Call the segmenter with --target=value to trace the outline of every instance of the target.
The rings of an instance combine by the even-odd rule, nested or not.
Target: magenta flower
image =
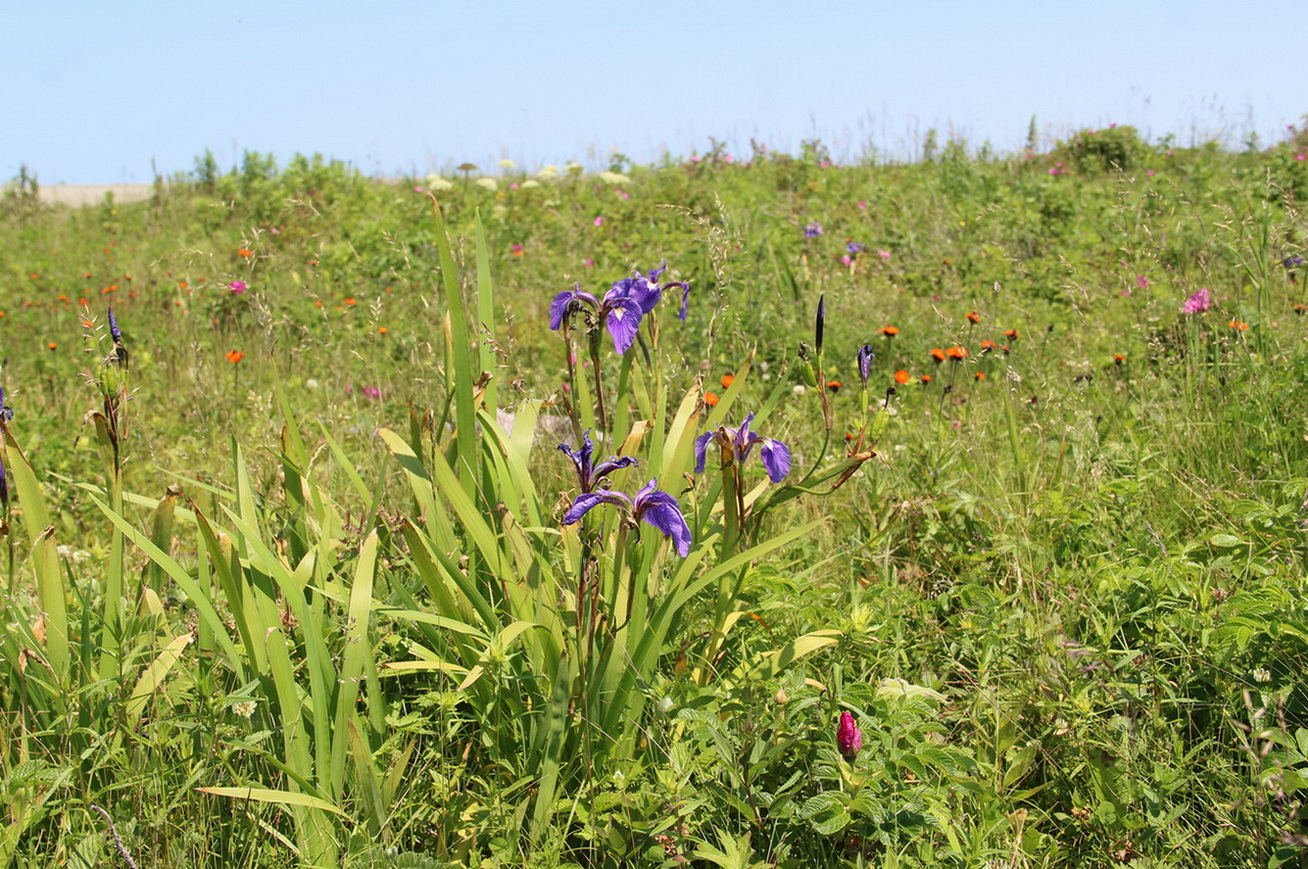
[[[247,285],[244,281],[238,280],[234,280],[228,284],[231,294],[238,295],[242,293],[247,289]]]
[[[837,747],[843,757],[848,761],[852,762],[862,748],[862,734],[856,723],[852,714],[848,711],[842,711],[836,735]]]
[[[1190,296],[1183,305],[1183,313],[1188,314],[1193,314],[1205,312],[1211,307],[1211,298],[1209,288],[1201,288]]]
[[[604,219],[601,215],[594,218],[593,225],[597,227],[600,227],[604,225]]]

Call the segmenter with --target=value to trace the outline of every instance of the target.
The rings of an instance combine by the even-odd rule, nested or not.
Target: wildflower
[[[47,349],[52,351],[56,350],[58,346],[56,342],[47,342]]]
[[[1011,329],[1004,332],[1003,336],[1011,340],[1018,340],[1020,336],[1016,329]]]
[[[866,249],[866,245],[858,242],[849,241],[846,246],[846,250],[849,256],[855,256],[857,255]]]
[[[238,364],[245,356],[244,352],[232,350],[225,355],[230,364]]]
[[[574,462],[578,475],[579,487],[583,495],[592,492],[599,483],[616,471],[636,464],[637,460],[632,457],[612,457],[598,464],[593,463],[593,455],[594,445],[587,431],[583,436],[583,442],[579,449],[573,450],[566,444],[559,444],[558,448]]]
[[[824,233],[822,225],[816,221],[812,221],[805,226],[804,231],[804,238],[812,238],[820,236]]]
[[[971,311],[965,315],[967,320],[974,324],[978,324],[981,320],[981,316],[975,311]]]
[[[1247,331],[1250,328],[1246,322],[1233,319],[1228,323],[1229,328],[1239,332]]]
[[[710,441],[715,441],[722,450],[724,463],[738,462],[742,463],[746,460],[755,444],[760,444],[760,458],[771,481],[777,484],[788,474],[791,466],[791,455],[789,447],[779,440],[764,437],[749,429],[755,414],[750,412],[737,430],[723,425],[715,431],[707,431],[695,440],[696,473],[703,473]]]
[[[930,374],[922,374],[919,379],[922,385],[926,386],[930,384],[932,377]]]
[[[930,355],[937,364],[944,361],[946,357],[945,351],[940,348],[934,348],[930,351]]]
[[[5,403],[4,389],[0,387],[0,422],[7,422],[13,419],[14,415],[13,409]]]
[[[1113,358],[1116,365],[1122,365],[1125,361],[1126,357],[1121,354],[1114,354]]]
[[[878,249],[877,254],[881,259],[885,261],[889,261],[892,256],[890,252],[886,250],[882,249]]]
[[[969,354],[968,350],[964,347],[960,346],[954,346],[946,349],[944,352],[947,357],[956,362],[966,358]]]
[[[723,375],[720,380],[722,388],[728,389],[734,384],[734,375],[729,373]]]
[[[107,361],[125,368],[128,362],[128,353],[124,345],[122,333],[115,316],[112,307],[108,307],[107,318],[114,347]]]
[[[672,540],[678,554],[685,558],[688,554],[692,540],[690,530],[681,512],[679,504],[673,496],[656,488],[656,480],[651,480],[632,499],[622,493],[603,489],[580,494],[563,518],[562,524],[567,525],[578,523],[590,509],[603,503],[630,508],[632,522],[643,521],[654,527]]]
[[[594,218],[593,225],[597,227],[602,227],[604,223],[604,219],[602,216],[598,216]]]
[[[253,255],[253,251],[246,248],[242,248],[238,250],[238,255],[244,258],[247,258]]]
[[[523,245],[519,244],[512,244],[511,247],[511,252],[513,256],[518,257],[522,257],[524,254],[524,250]]]
[[[827,390],[832,393],[837,393],[843,385],[841,381],[832,379],[826,383]]]
[[[496,191],[498,187],[497,183],[494,178],[486,177],[481,177],[474,182],[477,186],[492,192]]]
[[[247,285],[244,281],[238,280],[234,280],[227,285],[229,288],[232,295],[238,295],[242,293],[247,289]]]
[[[1138,275],[1136,279],[1136,287],[1139,289],[1146,289],[1151,285],[1151,281],[1144,275]]]
[[[1208,288],[1202,288],[1197,291],[1188,297],[1183,306],[1183,313],[1188,314],[1192,314],[1206,312],[1211,306],[1211,296]]]
[[[866,389],[870,375],[875,353],[869,344],[864,344],[857,352],[857,363],[860,377],[864,388]]]
[[[892,338],[899,333],[900,330],[896,327],[892,325],[885,325],[880,331],[881,334],[888,338]]]
[[[856,723],[852,714],[848,711],[842,711],[836,735],[837,747],[843,757],[848,761],[854,761],[862,746],[862,734]]]
[[[388,327],[382,326],[377,330],[379,334],[384,335],[388,334],[389,330]]]
[[[825,317],[824,294],[820,294],[819,303],[817,310],[815,325],[815,338],[816,352],[820,356],[822,352],[824,336]]]
[[[998,345],[993,340],[982,340],[981,348],[983,353],[988,353],[996,350]]]
[[[907,370],[900,369],[895,372],[894,377],[894,381],[898,384],[907,384],[911,378],[911,376]]]
[[[348,297],[343,300],[344,304],[348,307],[353,307],[357,305],[357,300],[352,297]]]
[[[720,400],[719,396],[712,392],[705,392],[703,398],[705,404],[710,407],[717,406]]]
[[[1308,305],[1302,304],[1296,304],[1295,309],[1295,313],[1300,316],[1304,315],[1308,310]]]
[[[977,381],[982,381],[986,379],[986,374],[980,371],[976,371],[974,376]]]

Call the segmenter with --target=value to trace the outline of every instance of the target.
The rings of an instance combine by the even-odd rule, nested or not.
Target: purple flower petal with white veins
[[[692,539],[690,529],[681,512],[680,506],[676,499],[668,493],[655,488],[657,480],[651,480],[637,495],[635,501],[635,517],[656,528],[671,539],[679,555],[684,558],[688,555]]]
[[[552,301],[550,309],[550,327],[552,331],[558,331],[561,327],[564,319],[574,314],[585,305],[598,309],[599,303],[595,296],[587,292],[580,290],[579,284],[575,284],[573,290],[562,292],[556,295]]]
[[[639,302],[629,297],[614,299],[604,302],[608,312],[605,322],[606,327],[613,339],[615,350],[619,355],[624,355],[636,340],[639,330],[640,321],[643,314]]]
[[[574,524],[582,519],[585,514],[595,507],[605,503],[616,505],[631,505],[631,501],[623,493],[603,489],[588,493],[584,493],[578,496],[562,519],[562,525]]]
[[[778,483],[789,473],[791,466],[791,456],[789,448],[785,443],[774,439],[766,439],[760,449],[760,458],[772,483]]]

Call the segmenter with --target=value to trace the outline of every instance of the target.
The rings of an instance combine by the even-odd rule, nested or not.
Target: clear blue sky
[[[192,0],[43,0],[7,4],[0,75],[0,182],[28,164],[43,184],[148,182],[154,165],[165,175],[193,168],[195,155],[210,148],[225,170],[247,149],[274,153],[282,162],[298,151],[344,159],[368,174],[427,174],[468,160],[486,167],[507,156],[526,168],[573,159],[595,166],[617,148],[640,162],[707,148],[710,135],[746,152],[750,136],[792,152],[803,138],[821,137],[838,158],[853,158],[871,148],[891,157],[910,158],[928,127],[1007,150],[1021,146],[1033,114],[1046,144],[1083,125],[1134,124],[1153,139],[1173,132],[1181,144],[1218,137],[1237,147],[1254,130],[1269,145],[1308,112],[1302,36],[1308,11],[1301,0],[1081,2],[1013,0],[780,3],[773,0],[528,1],[518,0],[203,3]]]

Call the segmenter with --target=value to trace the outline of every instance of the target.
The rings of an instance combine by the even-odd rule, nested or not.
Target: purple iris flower
[[[1291,256],[1286,258],[1282,261],[1282,265],[1287,268],[1293,268],[1302,266],[1304,263],[1304,258],[1300,256]]]
[[[602,489],[579,495],[563,518],[562,524],[569,525],[580,521],[585,514],[598,505],[606,503],[631,509],[633,521],[643,521],[652,526],[671,539],[679,555],[686,558],[692,541],[690,529],[681,512],[679,504],[673,496],[656,488],[656,479],[651,481],[636,494],[634,500],[619,492]]]
[[[642,317],[652,311],[666,289],[679,288],[683,290],[680,318],[685,319],[688,301],[689,286],[683,282],[672,282],[660,285],[657,280],[666,269],[666,265],[615,282],[600,301],[592,294],[580,290],[578,283],[573,290],[559,293],[551,303],[551,329],[557,331],[566,319],[587,308],[594,312],[597,320],[603,323],[613,340],[616,353],[622,355],[635,343]]]
[[[855,256],[866,249],[866,244],[851,241],[846,244],[847,253],[851,256]]]
[[[122,334],[112,309],[112,307],[108,307],[108,319],[111,337],[115,344],[122,344]]]
[[[822,235],[824,232],[822,225],[816,221],[812,221],[804,227],[804,238],[812,238]]]
[[[760,444],[760,456],[770,480],[777,484],[789,473],[791,466],[791,455],[789,447],[783,442],[762,436],[749,429],[755,414],[750,412],[737,430],[723,425],[716,431],[707,431],[695,440],[696,473],[703,473],[706,461],[708,444],[714,440],[727,451],[733,461],[744,463],[755,444]]]
[[[637,464],[637,460],[631,456],[612,457],[597,464],[593,463],[593,453],[594,445],[587,431],[583,436],[583,443],[579,449],[573,450],[566,444],[559,444],[558,449],[566,454],[573,462],[578,473],[579,487],[582,493],[591,493],[599,482],[615,471]]]
[[[550,306],[550,327],[552,331],[559,331],[565,319],[569,319],[587,307],[593,310],[598,309],[599,303],[594,295],[580,290],[580,286],[578,282],[572,291],[564,291],[555,296]]]
[[[686,282],[671,282],[660,285],[658,280],[662,273],[667,270],[665,258],[660,267],[651,269],[647,274],[638,274],[632,279],[637,289],[633,295],[641,295],[649,304],[642,304],[643,312],[648,314],[661,296],[663,291],[678,288],[682,289],[682,304],[677,318],[684,321],[687,317],[689,286]]]
[[[7,422],[11,420],[14,416],[14,410],[5,403],[4,390],[0,387],[0,421]]]
[[[864,388],[866,388],[869,380],[872,365],[875,355],[873,348],[868,344],[864,344],[857,352],[857,363],[859,374]]]

